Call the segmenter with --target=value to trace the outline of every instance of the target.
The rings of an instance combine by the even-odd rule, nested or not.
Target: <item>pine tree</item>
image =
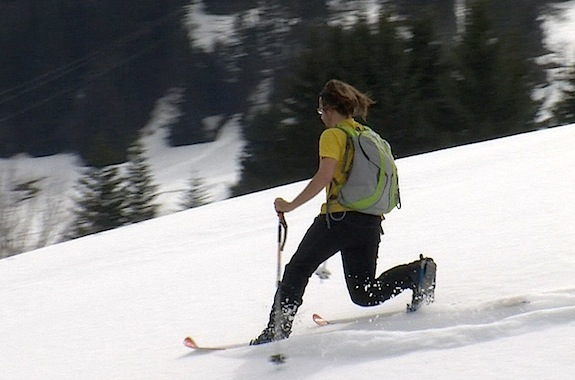
[[[567,71],[566,78],[567,84],[562,90],[562,96],[561,100],[557,103],[553,109],[553,115],[559,125],[569,124],[570,123],[575,123],[575,64]]]
[[[456,46],[455,73],[457,89],[453,95],[453,104],[461,120],[461,128],[464,136],[459,143],[464,143],[498,137],[532,129],[538,105],[531,98],[531,80],[528,64],[522,48],[521,40],[515,35],[498,33],[490,14],[490,0],[475,0],[469,5],[465,28],[460,44]]]
[[[124,214],[124,200],[125,190],[122,179],[119,175],[117,167],[106,167],[100,168],[92,167],[88,167],[83,175],[79,180],[77,187],[78,195],[75,199],[75,208],[73,209],[74,219],[73,223],[67,236],[71,238],[75,238],[108,230],[124,225],[126,220]]]
[[[188,182],[189,186],[187,190],[183,195],[180,205],[183,210],[198,207],[209,203],[209,192],[204,180],[200,177],[193,175]]]
[[[448,67],[443,61],[442,51],[443,45],[434,27],[435,13],[427,7],[408,23],[411,33],[411,38],[406,42],[407,48],[407,71],[404,82],[404,94],[400,97],[401,101],[400,115],[405,131],[402,138],[397,140],[401,143],[395,146],[396,150],[406,153],[420,152],[430,146],[441,147],[448,145],[450,140],[449,129],[445,127],[452,124],[454,115],[448,104],[449,103],[445,88],[445,79],[448,75]]]
[[[144,148],[139,141],[131,145],[128,151],[128,157],[126,179],[126,191],[125,214],[128,223],[135,223],[156,217],[158,205],[154,203],[157,193],[158,186],[153,183],[153,177],[145,156]]]

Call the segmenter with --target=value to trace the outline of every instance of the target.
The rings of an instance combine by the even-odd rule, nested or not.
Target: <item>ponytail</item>
[[[320,94],[324,106],[331,107],[343,115],[351,117],[360,116],[365,120],[367,119],[368,109],[371,105],[375,103],[369,96],[361,92],[351,85],[333,78],[332,80],[328,81]]]

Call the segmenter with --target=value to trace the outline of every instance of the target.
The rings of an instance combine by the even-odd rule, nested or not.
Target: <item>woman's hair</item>
[[[375,103],[369,96],[361,92],[351,85],[335,79],[332,79],[327,82],[320,94],[324,108],[332,108],[343,115],[354,117],[359,115],[366,121],[369,106]]]

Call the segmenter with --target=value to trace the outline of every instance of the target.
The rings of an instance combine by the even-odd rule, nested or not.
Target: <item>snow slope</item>
[[[380,270],[415,259],[420,252],[434,257],[438,264],[438,285],[435,303],[412,314],[404,314],[409,292],[375,308],[360,308],[349,301],[337,255],[327,263],[333,275],[329,280],[311,279],[291,339],[274,344],[209,353],[195,353],[182,346],[182,339],[190,333],[199,344],[246,342],[258,334],[265,324],[275,286],[277,220],[272,205],[275,196],[293,197],[306,183],[298,183],[216,203],[0,260],[0,379],[347,379],[351,378],[446,379],[570,379],[575,369],[575,261],[573,225],[575,166],[575,124],[441,151],[399,160],[403,208],[390,214],[385,222],[379,260]],[[321,204],[320,196],[286,216],[290,227],[283,259],[288,260]],[[353,322],[325,327],[314,326],[310,316],[315,311],[327,318],[357,316]],[[279,351],[288,356],[287,362],[279,367],[268,362],[268,356]]]

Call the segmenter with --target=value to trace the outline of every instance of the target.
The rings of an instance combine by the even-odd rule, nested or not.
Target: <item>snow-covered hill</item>
[[[193,353],[182,345],[182,339],[190,333],[201,344],[245,342],[257,335],[265,324],[275,286],[277,220],[272,206],[275,196],[292,197],[304,186],[302,182],[232,199],[0,260],[0,379],[344,379],[355,378],[442,379],[451,378],[482,379],[570,379],[575,370],[575,278],[575,237],[573,233],[575,168],[575,124],[398,160],[403,208],[388,215],[378,261],[380,270],[414,259],[420,252],[434,257],[438,264],[438,284],[435,303],[412,314],[402,312],[410,298],[408,292],[376,308],[366,309],[353,305],[348,298],[337,255],[327,263],[333,275],[329,280],[311,279],[290,340],[274,344],[209,353]],[[287,261],[319,208],[321,196],[288,215],[289,231],[283,262]],[[310,319],[313,311],[328,317],[358,316],[356,322],[317,328]],[[289,357],[281,367],[268,363],[268,356],[279,351]]]
[[[52,156],[35,158],[24,156],[20,156],[9,159],[0,159],[0,231],[5,232],[11,240],[19,240],[13,244],[18,253],[23,252],[60,241],[72,218],[73,200],[75,195],[75,186],[82,173],[82,164],[76,155],[61,154]],[[239,181],[240,169],[240,160],[244,145],[238,115],[231,118],[225,123],[216,141],[207,143],[178,147],[169,147],[167,141],[167,131],[165,125],[178,115],[170,100],[171,96],[167,96],[158,102],[156,109],[144,131],[143,143],[155,183],[158,187],[158,195],[155,202],[159,204],[159,215],[165,215],[181,210],[183,196],[190,186],[190,180],[194,178],[202,181],[209,196],[208,202],[219,201],[230,197],[230,188]],[[24,202],[18,202],[8,198],[14,193],[14,188],[28,183],[34,184],[26,191],[34,191],[33,197]],[[2,250],[2,236],[0,236],[0,258],[7,253]]]

